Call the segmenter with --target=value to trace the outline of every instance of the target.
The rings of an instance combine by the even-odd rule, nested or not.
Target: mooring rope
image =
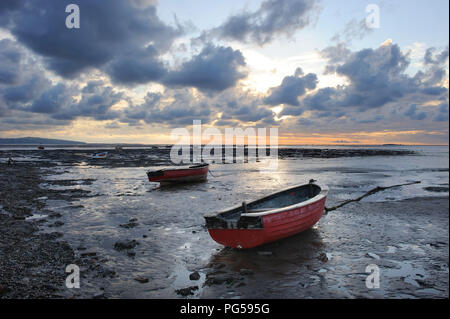
[[[366,197],[374,194],[380,191],[383,191],[387,189],[404,186],[421,183],[421,181],[416,181],[412,182],[403,184],[399,184],[385,187],[378,186],[375,188],[370,190],[358,198],[352,199],[347,200],[333,207],[327,208],[329,207],[325,207],[325,211],[327,212],[335,210],[349,203],[354,202],[360,201],[362,199]]]
[[[210,169],[208,171],[214,178],[218,177],[214,175]]]

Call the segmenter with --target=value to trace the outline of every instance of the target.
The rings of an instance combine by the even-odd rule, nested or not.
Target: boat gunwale
[[[319,185],[315,183],[308,183],[304,184],[300,184],[288,187],[279,191],[274,192],[263,197],[252,201],[246,204],[249,205],[257,201],[262,200],[271,196],[304,186],[310,185],[314,185],[320,188],[321,190],[317,195],[305,201],[300,202],[295,204],[261,212],[251,213],[243,213],[239,216],[250,217],[259,217],[278,213],[288,211],[307,206],[321,200],[327,196],[329,189],[326,184]],[[241,205],[228,208],[216,213],[208,214],[204,215],[204,217],[215,217],[229,212],[235,210],[241,209]]]

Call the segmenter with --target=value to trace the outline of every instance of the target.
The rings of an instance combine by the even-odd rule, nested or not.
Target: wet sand
[[[165,291],[162,296],[173,298],[448,298],[448,197],[417,198],[398,201],[352,203],[324,216],[314,228],[299,235],[254,249],[242,251],[211,245],[207,230],[193,216],[194,226],[175,236],[192,237],[191,245],[200,245],[181,256],[187,258],[186,267],[176,271],[176,281],[168,284],[167,276],[172,277],[169,263],[156,277],[145,276],[146,265],[135,255],[144,253],[156,233],[165,231],[153,225],[149,228],[144,221],[128,218],[115,226],[129,234],[120,241],[110,243],[121,257],[104,256],[100,247],[84,247],[62,231],[71,227],[64,215],[76,210],[84,210],[79,200],[96,200],[97,195],[84,188],[95,182],[95,178],[68,179],[62,177],[67,169],[85,162],[92,166],[100,162],[90,161],[85,154],[74,161],[70,152],[53,151],[24,153],[18,150],[16,156],[34,157],[33,161],[18,161],[12,166],[0,163],[0,298],[101,298],[120,297],[145,298],[160,297],[157,291]],[[150,162],[155,166],[158,159],[151,160],[134,150],[126,163],[120,155],[103,165],[111,168],[123,166],[142,167]],[[74,263],[82,267],[83,289],[76,291],[65,288],[65,265]],[[376,264],[380,270],[380,289],[368,289],[365,284],[368,264]],[[203,185],[202,192],[211,192],[223,207],[226,196],[219,186],[230,191],[229,185],[223,182],[216,183]],[[128,281],[147,288],[128,294],[117,294],[116,286]],[[131,275],[114,262],[127,258],[129,264],[136,268]],[[65,202],[65,208],[56,212],[49,209],[48,203],[53,201]],[[42,182],[53,185],[56,189],[42,189]],[[164,198],[170,194],[166,192],[157,196]],[[123,193],[118,197],[139,195]],[[203,241],[209,241],[202,253]],[[326,203],[331,206],[336,198]],[[202,255],[189,255],[190,251]]]

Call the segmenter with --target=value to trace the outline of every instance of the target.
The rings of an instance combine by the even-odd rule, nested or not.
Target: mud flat
[[[145,171],[147,166],[168,165],[170,147],[153,147],[148,149],[111,151],[107,159],[93,160],[89,155],[100,150],[0,150],[0,298],[419,298],[448,298],[448,197],[424,197],[402,200],[416,196],[448,196],[448,154],[438,158],[416,154],[402,158],[402,154],[370,152],[349,154],[350,150],[307,150],[293,158],[287,157],[281,162],[279,174],[272,176],[258,173],[257,164],[217,165],[214,171],[217,176],[204,183],[170,189],[157,188],[146,180]],[[245,251],[224,248],[213,241],[204,226],[203,214],[251,198],[260,197],[284,185],[291,185],[312,177],[329,184],[331,190],[326,204],[330,207],[345,199],[355,198],[374,186],[404,183],[418,179],[425,181],[421,184],[388,190],[356,203],[352,203],[330,212],[320,220],[314,229],[282,241]],[[80,266],[83,288],[76,291],[65,288],[65,266],[73,263]],[[367,265],[376,265],[380,271],[380,288],[370,289],[365,286]],[[11,156],[15,162],[12,166],[4,163]],[[311,157],[312,160],[296,161],[302,157]],[[349,157],[335,161],[333,156]],[[294,149],[280,156],[298,152]],[[331,160],[314,159],[324,156]]]
[[[35,160],[51,161],[63,165],[86,165],[108,167],[141,167],[167,165],[173,165],[170,156],[171,146],[160,147],[154,146],[142,149],[124,149],[119,151],[108,149],[94,149],[90,150],[82,149],[78,150],[74,149],[40,150],[31,149],[19,150],[0,150],[0,158],[31,158]],[[331,148],[327,149],[303,148],[279,148],[278,153],[279,159],[298,158],[330,158],[353,157],[394,156],[400,156],[415,155],[414,151],[407,150],[387,149],[378,148],[370,149],[335,149]],[[105,159],[92,159],[90,155],[101,151],[108,151],[108,157]],[[223,163],[230,163],[224,156],[229,153],[222,147],[222,155]],[[244,148],[244,156],[248,159],[248,147]],[[232,150],[234,159],[237,153],[236,148]],[[266,149],[266,155],[270,155],[270,150]],[[191,147],[190,151],[192,160],[193,149]],[[260,151],[254,153],[258,155]]]
[[[53,191],[43,190],[39,186],[42,181],[40,167],[52,167],[51,163],[46,162],[34,163],[21,162],[10,165],[0,162],[0,298],[67,298],[78,296],[65,287],[65,280],[68,275],[65,271],[67,264],[78,264],[88,277],[95,273],[89,269],[101,267],[92,255],[86,255],[81,258],[76,256],[73,249],[64,239],[63,233],[57,231],[57,227],[63,223],[56,221],[60,216],[46,209],[45,200],[49,198],[67,199],[86,195],[82,193],[73,194],[62,191]],[[40,232],[40,225],[47,223],[55,227],[55,231],[49,232]],[[92,292],[90,298],[96,295]]]
[[[448,298],[449,270],[449,229],[448,218],[449,200],[447,196],[440,198],[418,198],[392,202],[362,202],[350,204],[323,217],[315,228],[290,238],[281,241],[245,251],[224,248],[213,256],[209,264],[202,270],[206,275],[201,297],[208,298]],[[369,274],[366,270],[367,265],[379,266],[380,280],[379,288],[372,289],[366,288],[366,279]]]

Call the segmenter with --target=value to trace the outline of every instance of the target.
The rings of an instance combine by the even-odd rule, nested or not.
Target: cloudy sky
[[[34,136],[69,139],[92,142],[169,143],[172,128],[191,126],[194,120],[201,120],[204,126],[222,129],[229,127],[278,127],[281,144],[378,143],[448,144],[449,110],[448,47],[449,13],[448,0],[369,0],[249,0],[245,1],[169,0],[0,0],[0,137]],[[66,5],[76,3],[80,9],[80,28],[66,28]]]

